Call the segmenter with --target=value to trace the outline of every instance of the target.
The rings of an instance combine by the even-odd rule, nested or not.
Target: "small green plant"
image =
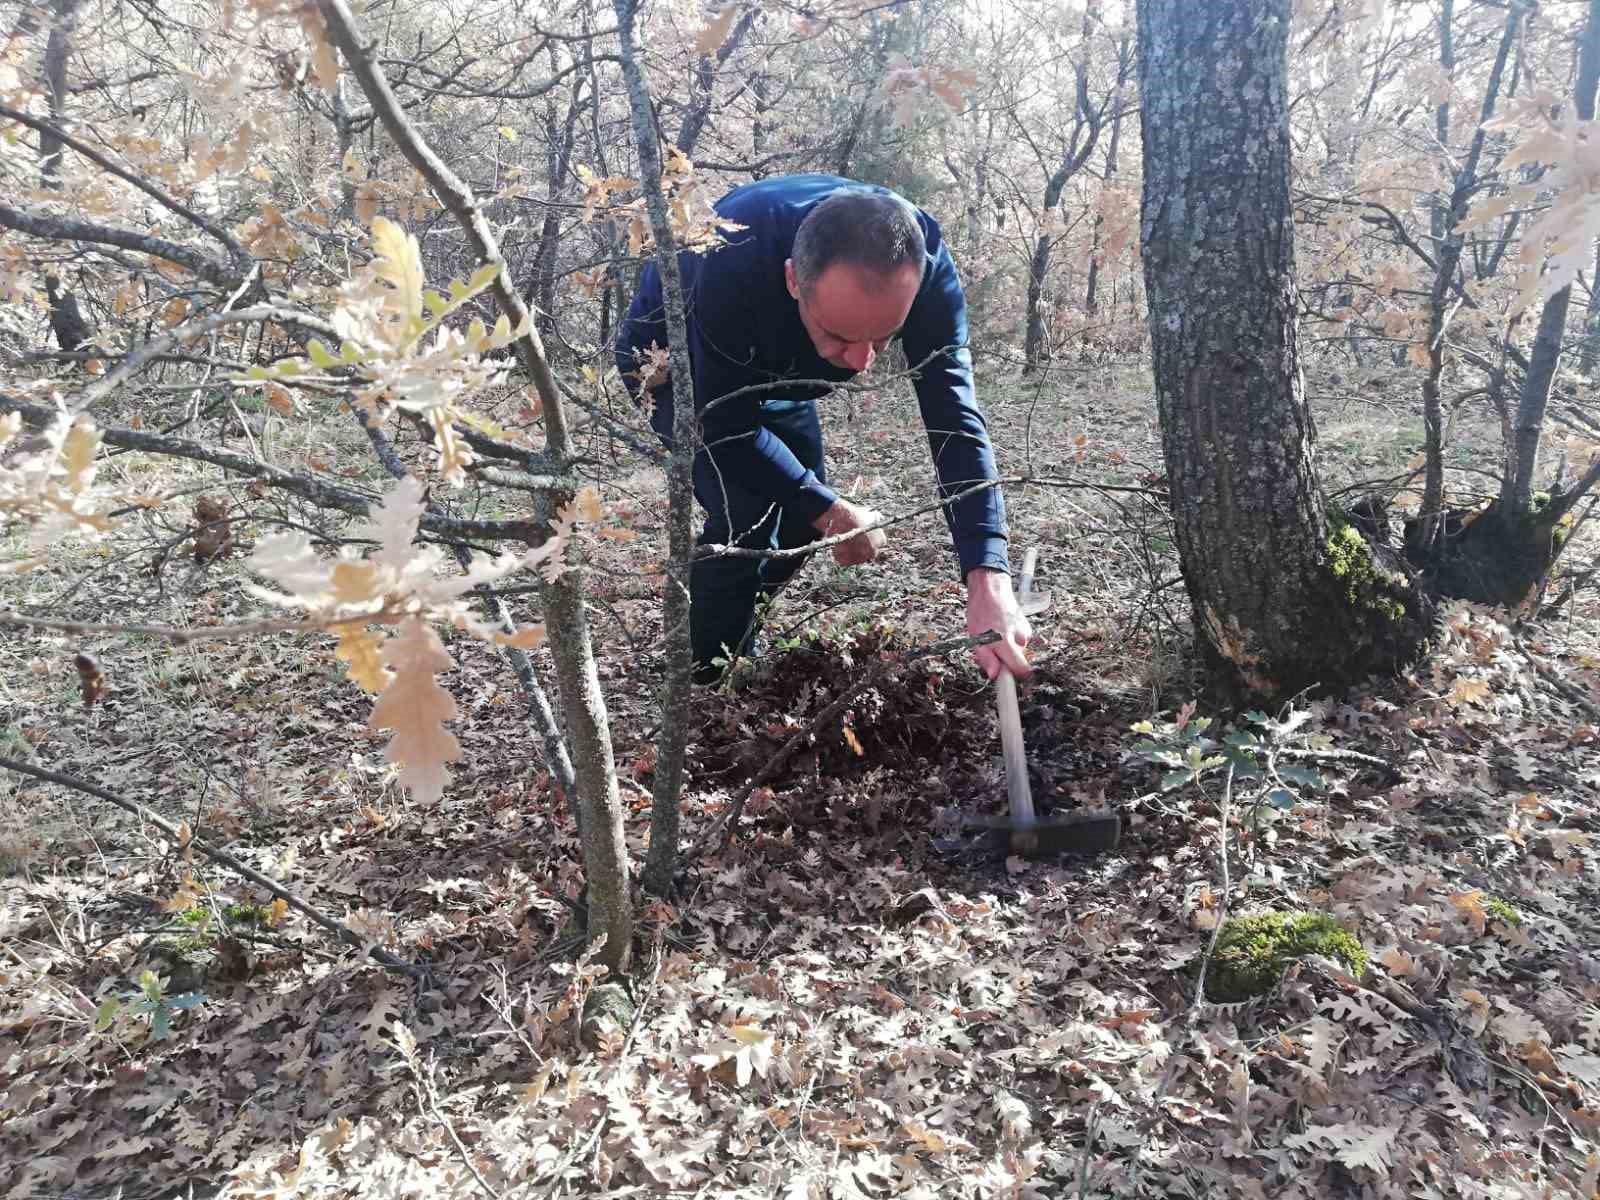
[[[192,991],[174,995],[165,994],[166,981],[154,971],[146,969],[139,977],[139,990],[107,998],[97,1011],[92,1030],[98,1034],[110,1028],[120,1014],[147,1021],[151,1038],[166,1040],[172,1033],[171,1016],[172,1012],[193,1009],[207,999],[203,992]]]
[[[1132,732],[1143,736],[1132,746],[1133,755],[1166,769],[1160,788],[1166,792],[1195,783],[1231,767],[1235,784],[1253,788],[1255,802],[1281,810],[1293,808],[1302,788],[1321,789],[1325,779],[1314,769],[1280,761],[1285,754],[1308,748],[1307,744],[1321,737],[1304,729],[1312,712],[1288,706],[1278,720],[1256,710],[1243,714],[1241,726],[1225,733],[1220,740],[1211,736],[1212,718],[1195,716],[1195,703],[1184,704],[1174,719],[1144,720],[1132,726]]]
[[[1328,914],[1269,912],[1231,919],[1222,925],[1205,983],[1206,998],[1217,1003],[1232,1003],[1259,997],[1276,987],[1289,963],[1313,954],[1335,960],[1359,978],[1366,969],[1367,955],[1359,940]]]
[[[1521,913],[1512,905],[1501,897],[1486,894],[1483,904],[1483,910],[1488,918],[1512,926],[1520,926],[1523,919]]]

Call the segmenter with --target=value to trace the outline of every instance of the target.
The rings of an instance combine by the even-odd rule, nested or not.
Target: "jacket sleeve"
[[[902,343],[915,379],[914,385],[938,480],[940,498],[946,500],[977,483],[999,477],[985,421],[976,403],[964,293],[951,256],[942,242],[931,256],[928,274],[902,335]],[[986,488],[945,507],[963,580],[975,567],[1008,570],[1006,511],[999,487]]]
[[[685,301],[693,310],[689,333],[696,411],[700,418],[704,450],[725,482],[766,497],[811,522],[834,504],[838,496],[799,461],[785,444],[759,423],[761,404],[783,394],[770,388],[740,391],[775,379],[759,366],[765,361],[761,345],[761,314],[749,300],[762,291],[745,285],[739,263],[718,265],[735,268],[706,272],[706,258],[685,255]]]

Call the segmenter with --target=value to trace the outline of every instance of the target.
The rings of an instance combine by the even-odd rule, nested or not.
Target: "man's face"
[[[905,321],[922,281],[920,269],[910,265],[889,277],[855,266],[840,263],[829,266],[805,293],[797,284],[792,259],[785,262],[786,283],[790,294],[798,303],[800,317],[820,357],[834,366],[859,372],[867,370]]]

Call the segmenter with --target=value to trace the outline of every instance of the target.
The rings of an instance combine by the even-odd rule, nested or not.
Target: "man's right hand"
[[[880,514],[868,508],[839,499],[812,524],[825,537],[831,537],[878,523],[883,519]],[[832,549],[834,560],[842,566],[860,565],[874,560],[886,546],[887,538],[883,529],[874,529],[834,545]]]

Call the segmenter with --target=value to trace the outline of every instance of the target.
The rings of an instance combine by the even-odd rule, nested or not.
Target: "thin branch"
[[[346,512],[358,516],[368,516],[377,499],[310,476],[294,473],[237,453],[187,439],[117,427],[100,427],[102,442],[112,446],[205,462],[298,496],[319,507]],[[532,547],[543,543],[544,535],[532,520],[489,521],[424,514],[418,528],[446,538],[499,540],[520,539]],[[14,402],[0,393],[0,409],[19,412],[32,427],[44,428],[59,415],[56,410]]]
[[[49,241],[75,241],[113,246],[169,261],[183,267],[199,278],[229,291],[237,286],[246,273],[240,266],[222,263],[189,247],[154,236],[65,216],[53,215],[30,209],[22,209],[0,202],[0,227]]]
[[[141,176],[119,165],[52,124],[7,106],[0,104],[0,116],[18,122],[69,147],[101,168],[144,192],[170,211],[186,220],[221,243],[241,272],[248,270],[252,257],[233,235],[185,205]]]
[[[339,941],[370,956],[385,967],[420,981],[432,980],[427,968],[409,963],[370,942],[345,925],[326,916],[279,883],[228,853],[193,835],[186,826],[181,829],[140,803],[125,799],[86,781],[0,755],[0,767],[47,782],[73,789],[106,801],[161,829],[183,849],[193,847],[214,861],[263,888],[316,925],[334,935]]]

